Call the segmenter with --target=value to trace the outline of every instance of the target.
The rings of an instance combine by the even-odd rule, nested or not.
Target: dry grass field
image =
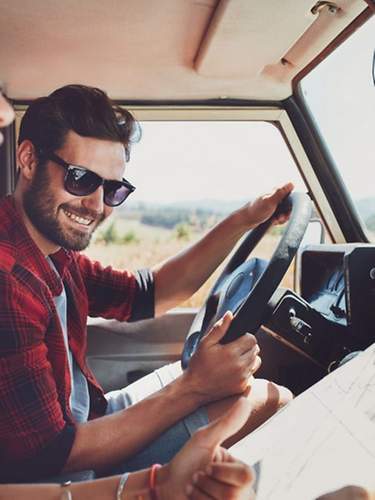
[[[151,267],[184,249],[202,236],[202,233],[191,233],[187,238],[178,238],[176,230],[169,230],[157,227],[146,226],[134,220],[117,219],[115,223],[116,232],[119,239],[128,239],[128,243],[105,243],[99,239],[105,228],[99,229],[98,233],[85,253],[91,258],[99,261],[104,265],[110,265],[118,269],[135,270],[144,267]],[[200,307],[212,286],[222,267],[222,265],[201,288],[188,300],[181,304],[182,307]],[[278,237],[268,234],[255,250],[254,256],[268,259],[278,241]],[[293,289],[293,270],[291,266],[281,285]],[[127,238],[126,235],[132,235]]]

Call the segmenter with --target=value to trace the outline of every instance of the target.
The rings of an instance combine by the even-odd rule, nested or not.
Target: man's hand
[[[288,183],[283,186],[275,189],[273,192],[263,195],[248,203],[240,209],[243,223],[246,227],[250,228],[256,226],[265,221],[273,215],[279,204],[285,197],[291,193],[294,188],[293,183]],[[287,221],[289,217],[289,214],[282,214],[275,219],[275,224],[281,224]]]
[[[254,472],[252,468],[231,456],[220,444],[243,426],[249,417],[251,405],[245,398],[241,398],[231,409],[227,414],[209,425],[197,431],[170,463],[161,471],[159,497],[165,500],[184,500],[188,498],[198,500],[226,500],[230,498],[234,500],[250,500],[255,498],[252,486],[254,479]]]
[[[201,341],[197,350],[190,360],[189,367],[183,375],[192,392],[198,397],[199,403],[203,404],[230,396],[243,393],[249,386],[252,376],[262,363],[258,355],[260,350],[254,335],[246,334],[232,342],[224,345],[220,343],[228,328],[233,318],[232,313],[228,311],[222,319],[218,321]]]

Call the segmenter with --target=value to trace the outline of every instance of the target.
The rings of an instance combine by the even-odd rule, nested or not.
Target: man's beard
[[[25,212],[36,229],[46,238],[55,244],[68,250],[82,251],[89,245],[93,232],[104,219],[104,214],[100,215],[83,207],[77,208],[68,204],[62,204],[57,207],[52,193],[50,187],[51,182],[48,177],[46,170],[43,165],[38,165],[32,182],[29,188],[24,194],[23,204]],[[58,218],[58,212],[64,210],[80,216],[95,219],[91,224],[95,227],[90,232],[80,231],[71,227],[64,229]]]

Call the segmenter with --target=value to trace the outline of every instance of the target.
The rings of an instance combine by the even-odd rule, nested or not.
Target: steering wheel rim
[[[247,233],[242,242],[231,258],[229,262],[216,281],[203,305],[193,321],[186,339],[181,358],[182,368],[186,368],[201,339],[216,320],[222,315],[223,311],[230,309],[235,314],[232,322],[221,343],[227,343],[237,338],[248,331],[256,332],[261,325],[268,302],[280,283],[296,253],[304,235],[311,217],[312,205],[310,197],[305,193],[294,192],[284,199],[273,216]],[[256,272],[251,265],[246,263],[247,258],[271,226],[276,215],[290,211],[290,217],[283,234],[268,264]],[[223,295],[228,296],[234,293],[235,298],[234,303],[240,300],[241,304],[233,311],[232,307],[227,307],[229,303]],[[235,296],[236,293],[242,293],[251,286],[245,298]],[[251,270],[252,283],[246,275]],[[216,312],[212,312],[216,304]]]

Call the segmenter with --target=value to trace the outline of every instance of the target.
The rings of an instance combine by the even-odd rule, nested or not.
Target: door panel
[[[90,319],[88,326],[88,363],[106,392],[123,387],[156,369],[180,359],[183,343],[196,311],[192,309],[180,309],[167,314],[159,318],[140,321],[133,323],[119,322],[114,320]],[[280,343],[260,329],[257,334],[257,339],[261,349],[262,365],[256,374],[257,378],[267,378],[288,387],[297,395],[325,375],[321,369],[296,352]]]
[[[112,320],[96,319],[90,319],[88,325],[88,352],[87,357],[89,365],[102,385],[105,391],[121,388],[159,367],[179,359],[185,338],[195,313],[193,309],[185,309],[171,312],[159,318],[129,323]]]

